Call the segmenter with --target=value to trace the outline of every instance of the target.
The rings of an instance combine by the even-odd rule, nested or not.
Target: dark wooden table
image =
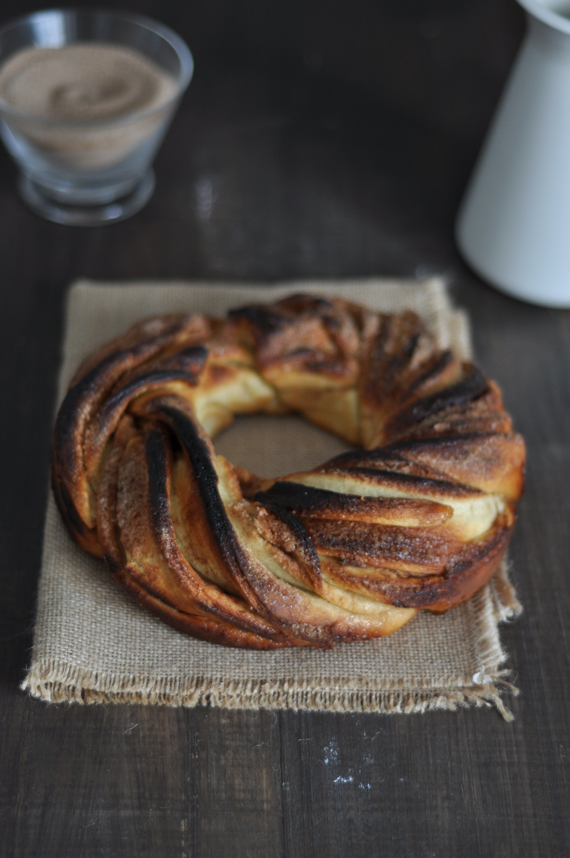
[[[133,0],[131,7],[164,20],[185,36],[196,56],[196,76],[156,163],[158,190],[146,209],[131,220],[113,227],[81,230],[47,224],[28,212],[15,193],[15,168],[0,151],[0,375],[1,427],[0,786],[0,856],[67,858],[173,856],[329,858],[356,856],[570,856],[570,573],[568,519],[570,504],[570,312],[535,308],[507,298],[479,281],[461,262],[453,243],[453,220],[468,174],[523,32],[523,15],[511,0],[364,0],[350,5],[340,0],[194,0]],[[516,718],[510,725],[486,708],[408,716],[354,715],[113,706],[50,706],[28,699],[19,689],[30,654],[48,477],[48,458],[65,289],[77,275],[103,279],[176,277],[260,282],[300,276],[409,275],[446,273],[457,302],[471,312],[477,357],[504,389],[506,403],[529,446],[528,486],[512,547],[513,577],[526,608],[522,619],[502,631],[511,670],[522,695],[507,701]],[[3,18],[31,10],[34,4],[5,0]]]

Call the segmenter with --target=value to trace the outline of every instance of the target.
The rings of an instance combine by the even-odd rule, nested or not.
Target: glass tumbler
[[[30,48],[57,49],[76,44],[126,48],[151,62],[168,76],[169,87],[167,96],[150,107],[125,111],[109,118],[85,119],[64,119],[23,110],[3,97],[4,91],[0,90],[0,135],[20,170],[19,189],[23,198],[36,213],[52,221],[68,225],[91,226],[123,220],[140,210],[152,195],[154,184],[152,162],[180,100],[192,77],[194,60],[184,41],[168,28],[148,18],[133,14],[102,10],[62,9],[41,11],[18,19],[0,29],[0,70],[15,55]]]

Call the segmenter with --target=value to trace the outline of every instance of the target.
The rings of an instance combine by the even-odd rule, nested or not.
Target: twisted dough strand
[[[467,598],[489,579],[505,552],[515,521],[514,503],[522,492],[525,456],[523,439],[514,433],[499,390],[474,364],[461,362],[450,350],[440,350],[418,316],[379,314],[342,300],[295,296],[273,304],[241,308],[220,321],[195,315],[163,317],[144,322],[92,355],[77,371],[55,422],[52,465],[53,490],[63,518],[74,539],[87,551],[104,558],[113,575],[141,604],[173,626],[197,638],[237,647],[271,649],[305,644],[327,649],[337,641],[356,641],[389,634],[408,622],[421,607],[440,612]],[[295,411],[358,447],[310,471],[264,481],[216,455],[211,439],[239,413]]]

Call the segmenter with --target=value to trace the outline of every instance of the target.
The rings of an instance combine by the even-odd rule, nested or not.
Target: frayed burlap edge
[[[249,682],[226,684],[223,688],[214,680],[191,679],[192,688],[181,687],[179,682],[177,689],[161,688],[162,682],[156,682],[155,687],[146,691],[109,693],[82,686],[84,682],[88,684],[96,679],[83,671],[71,669],[64,681],[31,678],[23,685],[32,696],[53,703],[74,703],[89,704],[116,703],[194,707],[207,705],[229,709],[283,709],[354,713],[362,712],[397,713],[421,713],[432,710],[454,710],[463,706],[495,706],[507,722],[513,720],[513,715],[505,706],[500,695],[504,687],[517,694],[517,689],[503,679],[500,671],[490,677],[491,681],[483,685],[462,689],[445,689],[402,691],[373,691],[359,688],[319,689],[308,687],[281,687],[275,683]]]

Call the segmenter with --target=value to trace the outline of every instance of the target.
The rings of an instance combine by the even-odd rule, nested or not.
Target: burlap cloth
[[[102,562],[85,555],[69,538],[50,496],[48,507],[32,661],[22,688],[47,701],[87,703],[139,703],[193,706],[203,704],[232,708],[288,708],[339,711],[419,712],[431,709],[454,709],[461,704],[495,705],[507,719],[512,717],[499,696],[507,685],[501,665],[506,661],[498,633],[498,623],[516,616],[520,609],[504,567],[479,594],[441,617],[422,612],[392,637],[364,643],[338,645],[332,651],[318,652],[303,648],[266,653],[240,651],[195,641],[175,631],[134,604],[116,584]],[[443,345],[450,344],[467,356],[470,352],[467,316],[451,308],[444,285],[437,278],[423,283],[376,279],[337,282],[296,282],[263,288],[205,283],[149,283],[111,284],[77,283],[69,292],[60,395],[82,357],[138,320],[156,314],[177,311],[198,311],[217,315],[249,301],[272,300],[295,291],[340,295],[380,310],[397,311],[409,306],[424,317]],[[220,453],[262,475],[276,475],[314,466],[346,448],[340,441],[294,417],[255,417],[241,418],[215,442]]]

